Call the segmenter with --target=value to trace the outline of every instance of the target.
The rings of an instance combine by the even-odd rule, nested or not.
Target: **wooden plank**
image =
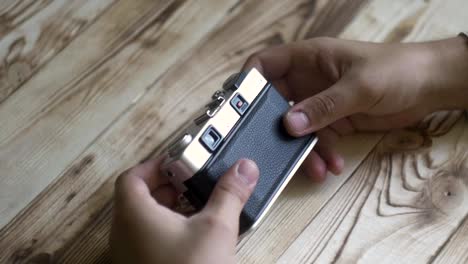
[[[352,21],[347,31],[342,34],[342,38],[349,39],[353,39],[358,35],[360,40],[381,42],[386,41],[398,42],[403,41],[412,30],[415,25],[415,15],[421,15],[421,11],[427,9],[428,4],[424,1],[415,1],[407,0],[389,1],[375,0],[370,2],[359,18]],[[411,25],[407,23],[412,22]]]
[[[252,52],[272,44],[292,40],[297,36],[290,32],[310,32],[304,28],[303,17],[310,17],[310,1],[298,1],[293,4],[280,1],[268,1],[244,1],[235,6],[225,18],[223,26],[207,39],[189,56],[182,59],[156,83],[155,83],[135,106],[127,111],[110,129],[101,135],[72,164],[19,215],[0,232],[0,246],[3,250],[4,256],[1,260],[16,259],[23,261],[37,258],[80,263],[85,260],[92,261],[86,256],[91,256],[94,262],[106,257],[110,201],[112,194],[113,182],[119,173],[148,155],[191,116],[198,109],[204,104],[209,96],[229,74],[238,69],[247,56]],[[368,141],[363,136],[359,142]],[[316,14],[320,14],[320,9],[315,9]]]
[[[466,166],[463,159],[466,149],[466,142],[468,138],[466,121],[464,121],[442,138],[426,138],[415,132],[396,132],[388,134],[378,148],[360,167],[350,180],[341,188],[279,259],[279,263],[342,262],[352,262],[423,263],[432,260],[439,251],[443,251],[440,260],[448,258],[447,251],[458,256],[450,255],[452,260],[462,260],[465,253],[458,248],[464,227],[459,230],[460,234],[453,237],[451,245],[442,250],[443,246],[466,218],[467,206],[468,189],[464,188],[463,177],[467,177],[465,171],[455,171]],[[384,39],[388,41],[395,41],[401,39],[406,41],[434,39],[454,35],[468,24],[468,17],[461,15],[460,6],[467,3],[460,1],[447,2],[443,1],[420,2],[414,1],[412,8],[405,7],[406,15],[400,20],[400,24],[392,25],[394,29]],[[425,134],[439,136],[447,131],[459,116],[456,112],[432,119]],[[389,1],[375,1],[369,7],[375,12],[388,12]],[[406,142],[391,149],[402,153],[388,153],[391,143]],[[382,36],[380,32],[369,30],[368,34]],[[432,150],[425,148],[429,140],[433,142]],[[449,174],[438,174],[448,170]],[[374,20],[374,16],[369,16],[370,21]],[[398,148],[405,148],[406,152]]]
[[[150,1],[145,4],[135,5],[141,10],[133,10],[135,1],[123,1],[110,10],[88,34],[83,34],[71,45],[39,75],[28,83],[33,87],[6,102],[0,110],[0,116],[6,115],[6,130],[16,126],[21,128],[14,132],[14,136],[0,143],[0,166],[2,173],[0,180],[0,226],[4,225],[62,172],[64,168],[80,154],[89,144],[124,112],[131,108],[145,92],[147,88],[179,58],[176,54],[182,55],[195,45],[206,33],[211,31],[235,2],[235,0],[221,1],[207,0],[206,2],[162,1],[158,2]],[[119,13],[131,13],[138,23],[124,26],[125,38],[117,44],[115,49],[93,64],[82,64],[77,60],[78,68],[86,67],[83,72],[75,73],[74,79],[62,86],[62,76],[67,81],[70,77],[62,71],[75,70],[63,66],[82,54],[82,47],[94,40],[99,40],[98,47],[107,47],[108,41],[102,35],[97,39],[91,36],[103,34],[95,31],[104,24],[121,23]],[[28,109],[19,113],[39,111],[31,120],[21,120],[21,125],[7,120],[19,118],[13,114],[18,106]],[[52,92],[56,92],[49,98],[41,96]],[[38,101],[43,101],[44,105],[37,105]],[[41,98],[36,97],[38,91]],[[97,50],[91,49],[92,54]]]
[[[13,93],[36,72],[89,26],[98,17],[110,7],[117,0],[104,0],[100,1],[84,0],[74,1],[68,0],[40,1],[28,0],[2,3],[0,7],[0,62],[0,104]]]
[[[91,72],[109,59],[114,54],[131,41],[132,33],[141,32],[144,27],[140,22],[155,20],[168,5],[164,3],[158,2],[151,6],[151,1],[146,2],[142,1],[136,4],[131,1],[124,1],[114,7],[97,23],[75,41],[54,60],[20,90],[14,97],[0,105],[0,118],[6,125],[0,127],[0,167],[4,171],[1,179],[2,183],[8,180],[7,176],[16,178],[9,181],[4,187],[17,185],[9,191],[24,190],[26,194],[24,197],[20,191],[16,201],[15,195],[9,198],[8,191],[0,193],[2,204],[0,208],[0,228],[22,208],[56,176],[68,163],[63,164],[59,162],[55,168],[45,162],[41,162],[47,167],[46,176],[39,174],[33,181],[29,180],[30,175],[37,175],[33,173],[28,176],[17,171],[22,164],[18,164],[12,159],[8,164],[8,158],[3,158],[9,152],[16,152],[13,145],[17,142],[23,145],[23,151],[27,151],[29,142],[44,143],[43,138],[38,141],[33,141],[35,137],[28,134],[33,133],[37,135],[52,136],[48,141],[54,141],[53,128],[46,125],[37,130],[35,128],[45,116],[55,118],[51,122],[60,125],[66,116],[61,117],[60,113],[54,115],[49,113],[59,105],[77,94],[83,86],[78,85],[87,73]],[[71,153],[71,160],[77,156],[72,152],[59,154],[65,158]],[[21,186],[21,181],[29,182],[30,186]],[[76,58],[78,53],[81,59],[70,64]],[[141,19],[129,9],[142,15]],[[32,191],[31,195],[27,196],[28,191]],[[87,92],[83,88],[80,93]],[[82,47],[89,47],[83,51]],[[37,188],[31,185],[38,184]],[[22,147],[18,146],[20,153]],[[5,173],[10,169],[10,174]],[[154,14],[148,14],[148,10]],[[31,152],[34,153],[34,145]],[[44,183],[40,180],[45,178]]]
[[[467,200],[468,196],[468,188],[465,183],[468,164],[465,151],[468,144],[468,123],[466,118],[459,122],[453,129],[449,130],[460,117],[460,113],[453,113],[430,121],[440,123],[429,127],[436,127],[433,131],[400,130],[389,133],[355,173],[327,204],[280,259],[280,263],[340,262],[419,263],[427,263],[464,220],[468,212]]]
[[[468,236],[468,226],[467,219],[466,215],[464,221],[460,226],[446,242],[446,243],[439,248],[440,250],[436,251],[432,256],[430,260],[431,263],[468,263],[468,245],[466,239]],[[466,179],[467,172],[463,175]],[[466,201],[463,205],[466,206]]]
[[[138,2],[123,1],[109,10],[103,17],[81,36],[71,43],[70,47],[61,52],[49,65],[41,70],[41,74],[36,76],[23,86],[21,90],[16,93],[14,97],[0,105],[0,120],[9,125],[0,126],[0,147],[33,124],[37,122],[54,107],[66,97],[72,96],[76,91],[77,84],[88,75],[94,71],[122,49],[129,44],[150,25],[151,19],[155,19],[159,15],[166,16],[172,12],[162,13],[175,1],[159,1],[143,0]],[[163,21],[156,20],[154,26],[159,27]]]

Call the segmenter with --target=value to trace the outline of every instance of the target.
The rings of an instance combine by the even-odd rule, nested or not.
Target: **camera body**
[[[260,177],[254,190],[244,207],[240,217],[240,234],[257,226],[296,171],[317,142],[316,136],[312,135],[296,138],[289,135],[283,125],[282,118],[290,106],[287,101],[255,68],[247,72],[236,74],[227,79],[223,85],[223,90],[216,91],[206,109],[199,117],[194,120],[192,125],[169,145],[166,153],[167,157],[162,166],[163,173],[167,174],[171,182],[179,192],[183,194],[195,209],[201,209],[207,201],[218,179],[239,159],[246,158],[255,161],[260,171]]]

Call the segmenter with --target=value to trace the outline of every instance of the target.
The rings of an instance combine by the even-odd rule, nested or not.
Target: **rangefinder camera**
[[[223,89],[215,92],[204,110],[168,147],[165,154],[166,158],[161,167],[163,173],[165,173],[178,192],[182,193],[195,209],[201,209],[207,201],[218,179],[237,161],[242,158],[252,159],[257,164],[260,174],[257,184],[252,194],[246,203],[240,216],[240,234],[255,227],[259,224],[279,195],[318,140],[314,134],[298,138],[290,136],[283,125],[282,119],[290,104],[262,74],[254,68],[249,71],[232,75],[223,83]]]

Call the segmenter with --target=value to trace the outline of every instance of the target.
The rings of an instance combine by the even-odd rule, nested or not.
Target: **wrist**
[[[427,47],[431,54],[432,59],[428,69],[429,73],[429,79],[427,84],[427,88],[431,95],[431,100],[436,110],[459,109],[468,109],[468,45],[467,41],[463,36],[427,43]]]

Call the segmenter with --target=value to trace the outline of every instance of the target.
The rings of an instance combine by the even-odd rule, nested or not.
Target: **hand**
[[[114,213],[110,241],[112,255],[115,263],[235,263],[235,248],[238,236],[240,212],[251,193],[257,181],[259,173],[258,169],[254,162],[247,160],[240,160],[219,180],[205,208],[197,214],[190,217],[186,217],[168,209],[176,203],[176,193],[165,177],[159,174],[160,160],[152,160],[135,167],[118,178],[115,188],[115,194]]]
[[[319,143],[304,163],[303,170],[316,181],[324,181],[327,170],[339,175],[344,165],[343,158],[332,148],[338,137],[358,131],[378,131],[404,127],[414,123],[433,111],[460,106],[463,102],[455,98],[468,98],[466,86],[466,77],[468,70],[468,53],[466,44],[460,37],[443,41],[406,44],[379,44],[327,38],[320,38],[269,48],[250,57],[244,66],[245,69],[256,67],[290,100],[297,102],[285,116],[284,123],[290,134],[298,137],[318,130]]]

